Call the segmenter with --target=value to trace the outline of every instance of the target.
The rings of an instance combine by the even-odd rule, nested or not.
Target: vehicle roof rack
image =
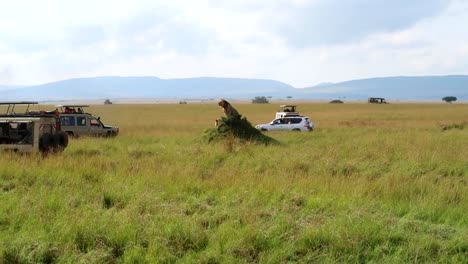
[[[60,104],[59,105],[55,105],[55,107],[91,107],[88,105],[77,105],[79,104],[73,105],[69,105],[63,104],[65,105]]]
[[[39,104],[38,102],[34,101],[13,101],[11,102],[0,102],[0,105],[24,105]]]
[[[29,106],[38,104],[38,102],[34,101],[11,101],[9,102],[0,102],[0,105],[7,105],[7,109],[4,115],[16,115],[15,111],[14,110],[16,105],[27,105],[26,114],[29,110]]]

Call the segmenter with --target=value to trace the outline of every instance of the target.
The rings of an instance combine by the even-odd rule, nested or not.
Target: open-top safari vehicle
[[[84,111],[85,108],[90,107],[87,105],[56,105],[56,109],[60,114],[60,119],[62,130],[66,132],[68,135],[76,137],[81,136],[100,136],[109,137],[116,136],[119,132],[119,127],[106,125],[101,122],[100,117],[91,114]]]
[[[39,102],[25,101],[19,102],[0,102],[0,107],[5,107],[6,111],[0,114],[0,150],[8,150],[22,152],[39,152],[62,151],[68,146],[68,135],[61,130],[58,111],[41,111],[29,110],[31,105],[37,105]],[[17,112],[18,104],[25,111]]]

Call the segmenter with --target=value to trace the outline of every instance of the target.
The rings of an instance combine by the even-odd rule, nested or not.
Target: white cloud
[[[462,25],[468,24],[468,3],[462,0],[394,1],[351,0],[346,2],[335,0],[280,0],[240,1],[207,0],[193,1],[175,0],[170,2],[145,0],[135,1],[114,0],[92,1],[61,1],[55,0],[33,1],[20,0],[3,2],[0,11],[0,71],[8,68],[8,78],[0,78],[0,83],[35,84],[69,78],[105,75],[152,75],[164,78],[207,76],[260,78],[276,79],[300,87],[326,82],[380,76],[468,73],[468,38]]]

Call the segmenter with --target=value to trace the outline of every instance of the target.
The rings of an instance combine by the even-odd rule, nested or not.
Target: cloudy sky
[[[78,1],[60,0],[16,0],[0,2],[0,84],[38,84],[71,78],[99,76],[156,76],[162,78],[178,78],[208,76],[276,79],[299,88],[324,82],[336,82],[362,78],[401,75],[431,75],[468,74],[468,0],[232,0],[82,0]]]

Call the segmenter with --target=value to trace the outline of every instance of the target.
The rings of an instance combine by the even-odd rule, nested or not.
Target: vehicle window
[[[62,116],[61,119],[61,125],[64,126],[75,126],[75,117],[73,116]]]
[[[80,126],[86,126],[86,117],[76,117],[77,121],[77,125]]]
[[[273,124],[284,124],[285,122],[285,120],[283,119],[277,119],[273,121]]]
[[[90,121],[90,125],[93,126],[97,127],[101,124],[100,123],[97,119],[91,119]]]
[[[297,124],[301,123],[302,119],[300,118],[291,118],[290,121],[291,124]]]

